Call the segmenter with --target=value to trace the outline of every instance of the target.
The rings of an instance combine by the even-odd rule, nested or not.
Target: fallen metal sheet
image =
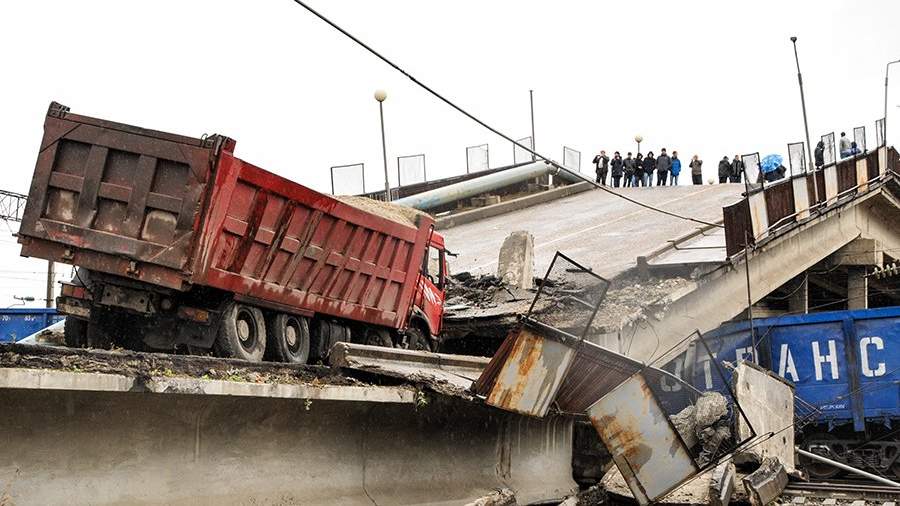
[[[589,408],[587,414],[639,504],[649,504],[660,499],[698,472],[699,468],[642,374],[635,374]]]
[[[329,364],[334,367],[346,368],[381,374],[408,380],[421,381],[432,384],[444,393],[451,393],[440,387],[444,385],[449,386],[461,392],[469,389],[482,372],[490,359],[481,357],[435,353],[365,345],[341,342],[334,345],[329,355]]]
[[[485,396],[487,404],[505,410],[533,416],[542,417],[546,415],[555,397],[565,375],[576,354],[574,347],[549,328],[542,328],[539,333],[536,329],[543,327],[533,321],[515,328],[507,338],[476,385],[476,393]]]
[[[565,413],[583,414],[588,407],[628,378],[643,368],[642,364],[610,350],[525,318],[521,324],[512,330],[482,374],[475,386],[475,392],[487,398],[487,404],[510,411],[535,416],[545,416],[552,404]]]

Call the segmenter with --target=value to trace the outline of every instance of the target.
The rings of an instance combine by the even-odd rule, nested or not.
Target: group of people
[[[608,157],[604,149],[594,157],[593,162],[595,166],[597,184],[607,185],[607,178],[609,175],[613,187],[652,187],[655,175],[656,186],[677,185],[682,168],[682,164],[677,151],[673,151],[671,157],[667,153],[666,148],[662,148],[658,157],[650,150],[645,157],[641,152],[632,157],[632,152],[627,152],[624,159],[619,152],[615,151],[612,158]],[[691,170],[693,184],[702,184],[702,162],[695,154],[688,165]]]

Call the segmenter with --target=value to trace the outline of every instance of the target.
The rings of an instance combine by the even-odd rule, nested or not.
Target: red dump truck
[[[208,353],[256,361],[266,359],[298,363],[324,356],[334,343],[342,340],[415,349],[431,349],[441,328],[446,267],[444,243],[429,215],[410,209],[359,198],[335,198],[317,192],[234,157],[235,140],[217,135],[196,139],[73,114],[55,101],[48,110],[40,149],[19,234],[22,255],[77,265],[75,279],[63,285],[56,306],[66,317],[66,342],[73,346],[119,346],[136,349]]]

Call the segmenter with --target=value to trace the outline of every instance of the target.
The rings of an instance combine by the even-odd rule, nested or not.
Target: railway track
[[[812,498],[832,498],[842,501],[851,501],[860,500],[871,501],[871,504],[880,504],[876,501],[888,502],[900,500],[900,488],[858,480],[831,480],[819,482],[790,482],[782,494],[790,496],[800,496]]]

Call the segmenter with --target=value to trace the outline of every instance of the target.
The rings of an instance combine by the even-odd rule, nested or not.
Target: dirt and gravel
[[[364,383],[356,379],[342,375],[330,368],[310,365],[291,365],[275,363],[254,363],[233,359],[223,359],[214,357],[135,352],[120,350],[77,349],[13,344],[0,344],[0,368],[56,369],[76,372],[118,374],[133,377],[180,377],[263,383],[284,384],[359,385]]]
[[[367,197],[353,196],[335,196],[334,198],[344,203],[365,211],[385,218],[410,227],[417,227],[416,222],[419,217],[429,215],[422,211],[409,207],[375,200]]]

